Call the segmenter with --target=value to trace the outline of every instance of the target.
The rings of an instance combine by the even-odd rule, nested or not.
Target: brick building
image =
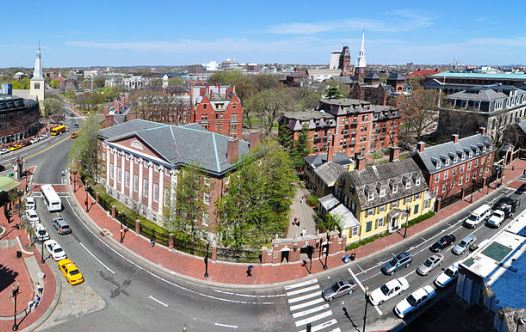
[[[235,87],[227,86],[193,85],[191,94],[193,108],[192,121],[199,124],[207,130],[231,137],[240,138],[242,134],[242,123],[243,109],[240,99],[235,93]]]
[[[279,120],[281,130],[290,130],[293,140],[298,140],[303,129],[308,131],[309,144],[312,154],[325,153],[329,147],[334,148],[334,153],[342,153],[348,156],[352,156],[356,153],[367,153],[373,150],[384,148],[398,144],[398,137],[401,114],[395,107],[374,105],[369,102],[355,99],[344,98],[340,99],[321,100],[316,110],[297,112],[289,112],[282,114]]]
[[[0,143],[7,143],[24,139],[25,138],[36,133],[40,128],[40,112],[39,103],[33,100],[0,94]]]
[[[391,72],[388,77],[386,83],[381,82],[377,73],[373,72],[367,72],[362,83],[358,82],[352,82],[350,85],[350,98],[365,100],[378,105],[388,105],[396,107],[400,107],[400,102],[402,98],[410,96],[413,90],[411,85],[407,82],[406,78],[398,73]]]
[[[217,219],[216,212],[216,203],[223,194],[229,180],[229,174],[236,170],[236,160],[249,151],[249,143],[208,131],[197,124],[178,126],[168,125],[139,119],[135,119],[100,131],[100,153],[99,162],[101,175],[98,180],[106,189],[109,194],[134,210],[161,225],[163,215],[167,209],[173,209],[179,173],[186,164],[197,163],[203,173],[203,180],[209,190],[203,197],[204,202],[208,207],[208,212],[203,214],[200,226],[203,236],[207,233],[214,233]]]
[[[480,128],[480,133],[475,135],[459,139],[458,135],[452,135],[452,141],[426,148],[424,142],[417,143],[417,148],[412,157],[422,170],[425,180],[429,187],[429,191],[433,193],[442,200],[457,195],[463,197],[467,190],[472,189],[475,185],[482,186],[486,185],[487,178],[492,174],[492,168],[494,159],[495,149],[490,138],[486,133],[485,128]]]

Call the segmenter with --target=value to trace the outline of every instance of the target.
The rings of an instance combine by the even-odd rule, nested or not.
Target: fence
[[[225,261],[240,263],[261,263],[261,251],[259,251],[248,249],[225,248],[217,247],[217,256],[218,260]]]

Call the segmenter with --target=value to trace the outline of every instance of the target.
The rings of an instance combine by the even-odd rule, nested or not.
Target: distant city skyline
[[[96,0],[88,3],[42,3],[33,1],[21,12],[18,4],[11,2],[2,5],[4,12],[12,14],[4,16],[4,33],[0,42],[0,67],[32,67],[39,39],[41,41],[44,67],[167,65],[197,64],[232,58],[245,63],[276,63],[328,64],[330,52],[349,45],[353,64],[356,64],[363,28],[366,33],[365,44],[368,64],[404,64],[410,62],[421,64],[447,64],[457,62],[463,64],[525,64],[526,36],[521,26],[524,3],[517,0],[508,1],[502,10],[495,10],[495,3],[443,1],[439,5],[415,1],[375,3],[334,1],[324,4],[296,1],[267,1],[256,6],[239,0],[226,3],[202,1],[198,7],[190,3],[179,3],[155,0],[139,4],[120,0],[108,2]]]

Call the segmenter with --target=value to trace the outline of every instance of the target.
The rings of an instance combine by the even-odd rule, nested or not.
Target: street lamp
[[[14,304],[13,323],[12,330],[15,331],[17,331],[19,326],[18,325],[16,320],[17,302],[17,296],[19,293],[19,282],[17,281],[13,284],[12,289],[12,296],[14,300]]]
[[[403,238],[407,238],[408,219],[409,217],[410,211],[409,206],[407,206],[405,211],[406,215],[406,221],[405,225]]]
[[[204,259],[205,266],[205,270],[204,277],[207,278],[209,277],[208,270],[208,256],[209,246],[209,242],[208,242],[206,247],[206,251]]]
[[[472,188],[471,199],[471,203],[473,203],[474,194],[475,190],[475,186],[476,180],[475,178],[472,178]]]
[[[86,212],[89,212],[89,204],[88,195],[89,185],[85,185],[84,190],[85,188],[85,194],[86,194],[85,198]]]
[[[514,311],[513,319],[516,325],[516,332],[520,332],[519,331],[520,326],[525,325],[526,325],[526,319],[521,317],[519,313],[516,311],[515,313]]]
[[[124,232],[122,219],[121,218],[120,225],[120,243],[123,243],[124,237]]]
[[[42,238],[41,241],[41,263],[44,264],[45,262],[44,255],[43,257],[44,251],[44,242]],[[37,234],[37,241],[38,239],[38,232]]]
[[[325,270],[327,270],[328,266],[328,259],[329,251],[330,239],[330,235],[328,231],[327,234],[327,242],[326,246],[325,261],[323,268]]]
[[[365,310],[364,315],[363,328],[362,332],[365,332],[367,317],[368,305],[370,296],[370,292],[368,287],[366,286],[364,290],[365,302]]]

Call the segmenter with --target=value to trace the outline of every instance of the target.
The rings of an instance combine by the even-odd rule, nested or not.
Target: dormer
[[[364,186],[364,192],[366,196],[368,201],[370,201],[374,200],[374,190],[371,190],[368,186]]]
[[[409,176],[403,176],[402,180],[403,186],[404,184],[405,189],[410,189],[411,185],[411,180]]]
[[[473,152],[477,155],[479,155],[479,148],[477,146],[473,145],[470,146],[470,147]]]
[[[390,179],[389,182],[389,189],[390,189],[392,193],[396,193],[398,190],[398,185],[394,179]]]
[[[458,158],[457,154],[453,152],[449,152],[448,154],[451,160],[453,160],[454,163],[458,162]]]
[[[381,185],[379,182],[377,185],[377,189],[379,193],[379,197],[385,197],[387,192],[387,189],[385,185]]]
[[[450,158],[446,155],[441,154],[440,157],[443,162],[445,166],[449,166],[450,162]]]
[[[465,154],[462,150],[458,149],[457,148],[456,152],[458,156],[459,156],[461,160],[464,160],[465,158]]]
[[[463,149],[466,151],[466,152],[469,158],[473,157],[473,150],[470,150],[472,149],[466,147],[466,148]]]
[[[440,159],[436,158],[437,157],[432,157],[431,159],[436,168],[436,169],[440,169],[442,165],[442,161],[441,163]]]

